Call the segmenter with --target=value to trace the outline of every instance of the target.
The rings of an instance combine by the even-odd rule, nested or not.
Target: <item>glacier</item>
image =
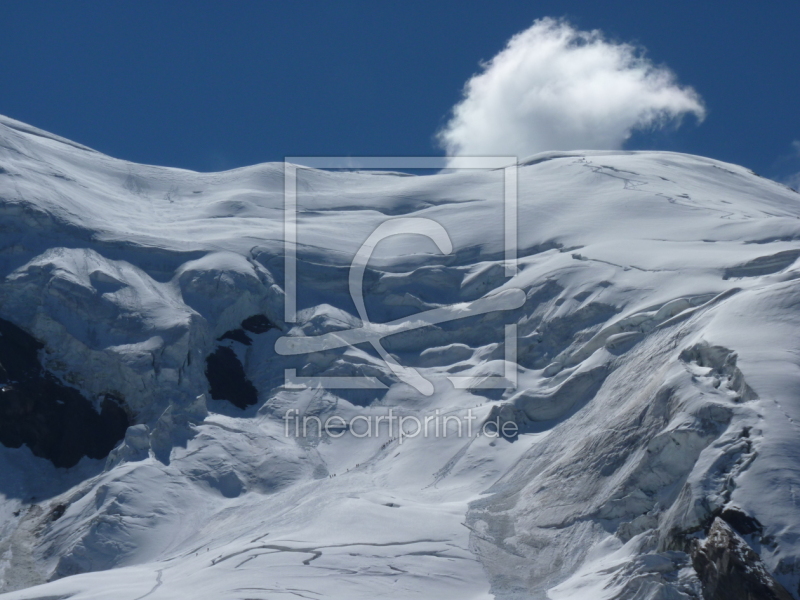
[[[263,164],[214,174],[143,165],[117,159],[6,117],[0,117],[0,536],[0,596],[3,600],[208,598],[432,598],[522,600],[800,598],[800,194],[728,162],[668,152],[584,151],[543,153],[520,161],[518,171],[518,271],[509,277],[503,265],[503,171],[470,169],[425,174],[297,168],[297,321],[285,322],[284,163]],[[279,353],[280,346],[363,326],[347,285],[351,261],[369,235],[388,219],[427,218],[443,226],[453,246],[446,251],[421,236],[395,235],[377,244],[363,275],[364,308],[376,329],[435,308],[457,312],[472,303],[522,289],[521,306],[388,333],[381,343],[392,359],[430,381],[431,394],[408,385],[368,343],[343,344],[307,354]],[[299,435],[289,415],[367,422],[389,412],[418,419],[440,415],[513,425],[514,435],[397,436],[376,428],[375,436],[314,428]],[[287,369],[302,378],[362,377],[374,387],[339,389],[286,381]],[[511,367],[516,386],[456,388],[449,377],[500,378]],[[509,366],[503,331],[516,330],[516,360]]]

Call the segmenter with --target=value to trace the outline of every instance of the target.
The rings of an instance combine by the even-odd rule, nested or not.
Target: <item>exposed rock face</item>
[[[720,518],[716,518],[711,526],[707,539],[701,543],[697,543],[692,552],[692,563],[701,581],[705,600],[792,600],[792,595],[773,578],[759,557],[734,530]]]
[[[256,334],[264,333],[274,327],[274,326],[265,315],[254,315],[249,317],[242,322],[242,328],[249,332]]]
[[[251,381],[247,378],[242,364],[231,344],[218,346],[206,359],[206,377],[209,383],[209,389],[213,399],[222,400],[227,400],[239,408],[243,409],[254,404],[258,401],[258,393]],[[240,328],[229,330],[217,339],[217,343],[229,340],[244,346],[251,346],[253,340],[248,333],[257,335],[266,332],[274,327],[273,323],[264,315],[257,314],[244,319],[241,323]]]
[[[259,334],[263,333],[275,327],[265,315],[254,315],[242,321],[241,328],[239,328],[228,331],[218,338],[219,342],[227,339],[238,342],[249,347],[252,343],[252,339],[247,333]]]
[[[736,506],[726,506],[719,516],[737,532],[742,535],[758,534],[760,537],[764,533],[762,524],[754,517],[747,514]]]
[[[128,425],[128,417],[118,401],[110,396],[104,396],[99,414],[89,400],[76,390],[64,385],[51,373],[42,368],[37,355],[43,345],[20,328],[0,318],[0,444],[15,448],[26,444],[35,455],[49,459],[57,467],[72,467],[84,456],[95,458],[104,458],[124,435]]]
[[[238,329],[230,330],[218,338],[218,341],[229,340],[235,341],[247,346],[251,346],[252,341],[245,331],[240,328]]]
[[[208,356],[206,374],[209,382],[210,392],[213,399],[227,400],[239,408],[243,409],[256,403],[258,399],[257,390],[247,378],[241,363],[232,349],[225,346],[221,346]]]

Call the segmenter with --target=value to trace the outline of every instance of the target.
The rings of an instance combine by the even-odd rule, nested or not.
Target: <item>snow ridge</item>
[[[705,158],[662,152],[562,152],[537,155],[519,163],[519,273],[507,278],[503,264],[502,171],[467,170],[426,176],[298,169],[297,323],[284,323],[283,164],[266,164],[219,173],[199,173],[123,162],[3,117],[0,122],[0,316],[37,340],[39,366],[98,408],[112,396],[132,424],[105,460],[87,457],[71,468],[60,468],[27,445],[0,450],[0,597],[10,600],[41,598],[266,598],[287,594],[307,598],[609,599],[714,598],[750,572],[777,598],[800,597],[800,469],[800,358],[799,315],[800,195],[743,168]],[[386,335],[382,346],[400,366],[415,368],[432,386],[429,396],[406,385],[369,344],[337,345],[307,355],[276,352],[309,336],[337,336],[362,324],[348,288],[349,263],[368,236],[388,218],[429,218],[442,225],[453,245],[449,254],[419,236],[396,235],[378,244],[364,272],[364,308],[375,328],[429,309],[448,311],[494,294],[523,290],[523,305]],[[290,415],[365,424],[392,412],[410,419],[451,415],[449,435],[405,437],[382,430],[360,438],[356,428],[296,430]],[[458,389],[449,377],[477,380],[508,375],[504,334],[508,325],[516,331],[515,389]],[[346,390],[286,383],[287,369],[300,378],[366,377],[374,386]],[[514,435],[457,435],[454,426],[474,416],[477,423],[513,424]],[[741,564],[720,579],[707,569],[733,555]]]

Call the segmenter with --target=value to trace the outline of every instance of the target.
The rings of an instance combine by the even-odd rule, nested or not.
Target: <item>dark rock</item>
[[[222,341],[227,339],[235,341],[243,344],[249,346],[252,344],[252,340],[250,338],[243,329],[235,329],[227,332],[218,338],[218,341]]]
[[[720,518],[716,518],[710,528],[707,538],[702,542],[696,541],[691,553],[693,566],[702,585],[704,600],[793,600],[792,595],[774,579],[760,558],[730,526]]]
[[[728,523],[732,528],[742,535],[756,534],[763,535],[763,527],[757,519],[748,515],[736,506],[729,506],[724,509],[720,515],[722,519]]]
[[[50,514],[50,520],[55,521],[62,517],[66,511],[67,505],[62,503],[55,506],[52,510]]]
[[[95,459],[104,458],[123,437],[129,423],[127,414],[119,399],[109,396],[104,397],[99,414],[90,401],[77,390],[63,384],[51,373],[43,369],[37,355],[44,345],[11,322],[0,319],[0,443],[8,447],[17,448],[25,443],[36,456],[48,459],[57,467],[72,467],[84,456]]]
[[[264,315],[254,315],[242,321],[241,325],[243,329],[252,333],[257,334],[265,333],[267,331],[275,327],[273,323]]]
[[[228,331],[218,338],[218,341],[229,339],[243,344],[249,346],[252,344],[252,339],[247,335],[246,331],[255,334],[259,334],[264,333],[275,327],[271,321],[264,315],[253,315],[242,321],[241,328]]]
[[[233,350],[225,346],[221,346],[206,358],[206,369],[205,373],[209,383],[212,399],[226,400],[243,410],[248,406],[255,404],[258,400],[257,390],[247,378],[241,363]]]

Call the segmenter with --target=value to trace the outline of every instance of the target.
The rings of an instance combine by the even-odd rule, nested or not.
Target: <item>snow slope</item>
[[[0,589],[3,600],[45,598],[404,598],[594,599],[702,598],[705,582],[696,559],[716,518],[732,527],[774,578],[800,599],[800,284],[800,195],[740,167],[704,158],[661,152],[577,152],[536,155],[519,167],[519,273],[507,278],[503,267],[502,171],[471,170],[420,176],[371,172],[298,171],[298,323],[284,323],[283,164],[264,164],[216,174],[129,164],[6,118],[0,120],[0,316],[41,341],[41,366],[95,404],[111,396],[125,407],[132,425],[110,456],[59,469],[26,447],[0,449]],[[278,338],[319,335],[361,325],[347,285],[350,261],[373,230],[389,218],[430,218],[444,226],[454,246],[448,255],[420,236],[398,235],[379,243],[364,276],[365,303],[370,319],[379,324],[519,287],[526,295],[522,307],[442,323],[383,338],[385,349],[434,384],[428,397],[402,382],[368,344],[288,357],[275,352]],[[284,418],[289,410],[322,418],[387,415],[498,418],[521,428],[519,437],[415,436],[296,435]],[[213,353],[241,369],[257,393],[257,403],[242,408],[211,396],[206,370]],[[454,389],[447,375],[482,377],[504,373],[504,324],[518,328],[517,389]],[[384,388],[340,390],[284,384],[285,368],[303,377],[370,376]],[[257,315],[273,327],[247,328],[247,319]]]

